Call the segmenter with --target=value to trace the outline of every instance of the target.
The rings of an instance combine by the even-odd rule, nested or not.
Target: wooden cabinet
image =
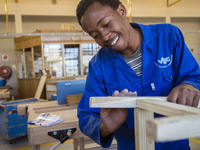
[[[97,53],[99,47],[92,38],[84,33],[77,31],[70,31],[65,32],[61,31],[51,31],[55,35],[49,34],[45,31],[36,31],[40,33],[40,36],[23,36],[15,38],[15,46],[16,58],[17,74],[19,93],[19,98],[26,98],[33,97],[37,87],[38,80],[42,75],[42,70],[45,70],[47,74],[53,78],[66,78],[72,76],[81,76],[87,74],[89,60]],[[44,94],[42,98],[45,98],[45,94]]]

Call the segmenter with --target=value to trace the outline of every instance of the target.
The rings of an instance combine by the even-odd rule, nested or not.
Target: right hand
[[[102,119],[102,124],[100,126],[101,138],[102,138],[114,133],[125,121],[127,117],[128,113],[128,109],[126,108],[102,108],[100,113],[101,121]],[[119,91],[115,91],[112,96],[117,96],[119,93]],[[119,94],[126,93],[128,93],[128,91],[129,90],[125,89]]]

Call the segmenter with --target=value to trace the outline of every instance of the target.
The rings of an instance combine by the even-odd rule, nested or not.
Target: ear
[[[120,3],[117,9],[118,12],[121,16],[126,17],[127,12],[125,6],[121,4]]]

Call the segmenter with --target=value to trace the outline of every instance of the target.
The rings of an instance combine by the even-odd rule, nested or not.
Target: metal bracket
[[[52,131],[48,132],[48,135],[60,141],[61,144],[62,142],[62,144],[68,139],[69,139],[68,133],[69,133],[73,134],[76,130],[76,128],[67,128],[69,129],[65,129],[54,131]]]

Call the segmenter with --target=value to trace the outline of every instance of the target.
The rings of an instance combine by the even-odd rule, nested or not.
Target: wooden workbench
[[[38,150],[40,149],[40,145],[43,144],[54,142],[58,142],[59,141],[49,136],[48,133],[49,131],[53,131],[65,129],[72,128],[76,127],[76,132],[70,136],[70,139],[74,139],[74,150],[78,150],[78,146],[77,143],[79,143],[80,150],[84,150],[84,136],[81,132],[78,127],[78,123],[77,112],[76,106],[72,106],[60,105],[57,104],[57,101],[51,101],[47,102],[42,102],[28,105],[28,121],[32,120],[38,117],[39,114],[44,113],[51,113],[59,115],[62,114],[61,119],[62,117],[65,121],[48,127],[44,126],[28,125],[28,133],[29,145],[32,145],[34,148],[34,150]]]

